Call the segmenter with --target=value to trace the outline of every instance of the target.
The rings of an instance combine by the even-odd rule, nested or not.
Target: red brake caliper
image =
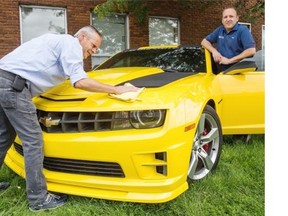
[[[204,145],[203,148],[206,152],[208,151],[209,147],[209,143],[208,143]],[[203,135],[204,136],[208,134],[208,132],[206,128],[204,128]]]

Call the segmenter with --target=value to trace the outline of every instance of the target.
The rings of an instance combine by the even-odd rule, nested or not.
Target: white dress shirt
[[[70,78],[71,85],[80,80],[87,77],[87,75],[83,68],[83,51],[78,39],[68,34],[56,34],[48,33],[24,43],[1,59],[0,60],[0,69],[19,75],[27,80],[32,96],[36,96],[61,83]]]

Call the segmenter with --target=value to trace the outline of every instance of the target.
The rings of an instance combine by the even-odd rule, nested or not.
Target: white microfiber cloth
[[[116,99],[127,102],[133,102],[137,100],[140,101],[142,100],[139,97],[139,96],[143,91],[146,88],[144,87],[141,88],[137,91],[134,92],[130,91],[132,92],[127,92],[120,94],[109,94],[110,97]],[[129,83],[126,83],[123,85],[128,86],[133,86],[133,85]]]

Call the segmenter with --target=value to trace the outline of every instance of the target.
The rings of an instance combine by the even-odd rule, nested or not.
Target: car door
[[[265,94],[264,87],[265,71],[256,71],[254,72],[246,72],[242,74],[229,75],[227,74],[218,74],[217,80],[218,80],[221,87],[223,97],[221,102],[222,104],[221,115],[221,121],[223,129],[223,134],[251,134],[264,133],[265,123]]]

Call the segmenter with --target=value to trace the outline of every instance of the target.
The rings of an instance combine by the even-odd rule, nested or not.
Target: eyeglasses
[[[92,47],[93,50],[94,48],[97,52],[98,48],[97,45],[93,43],[91,39],[87,36],[85,34],[85,36],[90,43]]]

